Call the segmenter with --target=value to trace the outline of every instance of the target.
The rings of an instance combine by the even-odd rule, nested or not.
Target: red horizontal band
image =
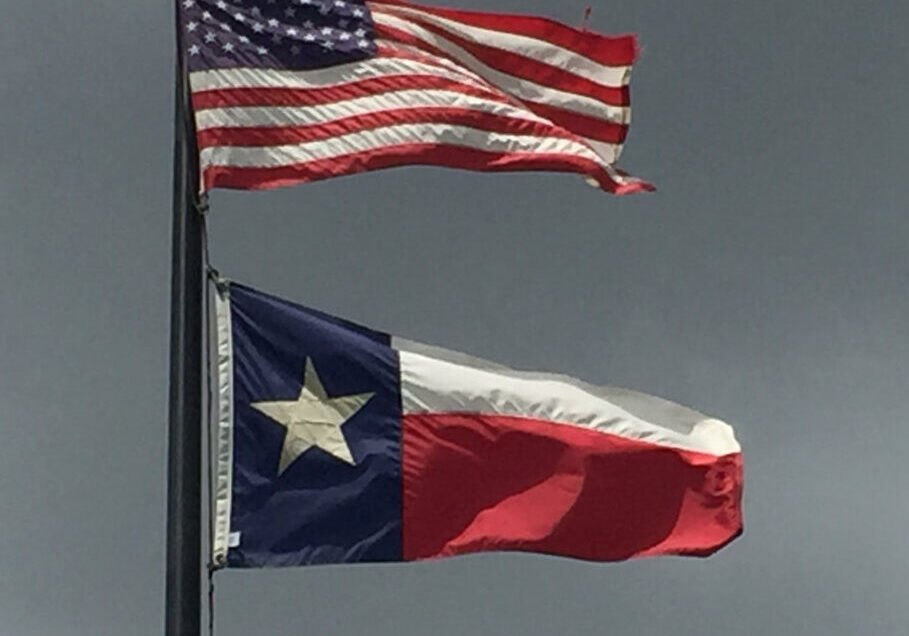
[[[193,94],[193,106],[196,111],[207,109],[237,106],[310,106],[328,104],[403,90],[447,90],[498,102],[511,103],[509,99],[498,91],[484,89],[472,84],[433,75],[390,75],[361,80],[325,88],[257,87],[241,87],[198,91]]]
[[[512,153],[494,152],[441,144],[405,144],[321,160],[277,167],[259,168],[224,166],[210,166],[205,168],[203,177],[205,189],[216,187],[240,189],[269,189],[344,175],[408,165],[434,165],[480,171],[541,171],[576,172],[592,177],[606,191],[617,194],[625,194],[653,190],[653,185],[640,181],[624,184],[617,183],[595,162],[573,155],[531,155],[527,153]]]
[[[616,560],[655,554],[711,554],[741,533],[742,457],[738,454],[722,457],[671,448],[568,425],[517,417],[471,414],[423,414],[404,417],[404,559],[422,559],[492,550],[533,551],[594,560]]]
[[[550,121],[582,137],[610,143],[620,144],[624,143],[629,129],[629,125],[612,122],[595,117],[536,102],[525,101],[521,103],[533,113]]]

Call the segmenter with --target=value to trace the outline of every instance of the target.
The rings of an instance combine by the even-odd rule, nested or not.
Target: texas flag
[[[214,485],[213,563],[221,567],[270,567],[329,563],[408,561],[487,551],[527,551],[602,561],[666,554],[704,556],[712,553],[742,533],[743,456],[731,428],[723,422],[659,398],[623,389],[596,387],[565,376],[517,371],[458,353],[410,342],[225,281],[217,293],[219,409],[213,449]]]

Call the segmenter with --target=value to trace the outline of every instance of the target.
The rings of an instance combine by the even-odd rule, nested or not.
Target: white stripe
[[[612,164],[616,163],[622,151],[623,144],[616,144],[584,137],[584,141],[606,162]]]
[[[478,75],[462,65],[450,59],[430,53],[424,49],[417,46],[387,39],[380,38],[375,41],[380,47],[380,55],[406,55],[418,57],[427,64],[443,67],[466,78],[471,78],[478,84],[490,90],[501,91]]]
[[[418,342],[392,335],[390,346],[394,349],[456,364],[460,366],[483,370],[492,371],[498,374],[521,379],[542,380],[552,380],[569,384],[580,388],[584,391],[616,403],[626,410],[646,419],[654,420],[657,424],[688,433],[695,424],[704,419],[704,415],[687,407],[656,397],[625,389],[592,385],[566,375],[541,372],[519,371],[489,360],[437,346]]]
[[[582,143],[563,138],[493,133],[468,127],[434,123],[422,124],[404,124],[351,133],[327,139],[290,145],[262,147],[215,146],[202,149],[200,153],[201,166],[276,167],[334,158],[391,146],[418,143],[440,144],[498,152],[579,156],[598,163],[617,181],[621,178],[595,153]]]
[[[476,75],[468,72],[458,73],[455,65],[449,65],[447,71],[438,65],[405,59],[379,57],[316,70],[296,71],[256,68],[216,69],[190,72],[190,82],[193,93],[208,90],[235,88],[329,88],[367,79],[391,76],[434,75],[458,81],[476,80]],[[489,85],[483,81],[484,88]]]
[[[593,98],[548,87],[498,71],[486,65],[470,54],[448,40],[410,22],[389,14],[373,11],[374,22],[404,31],[443,51],[468,68],[506,92],[526,101],[536,102],[626,125],[630,120],[630,108],[626,107],[610,105]]]
[[[415,109],[433,107],[451,107],[464,108],[495,116],[506,117],[553,125],[546,120],[530,112],[501,102],[468,95],[457,91],[434,89],[409,89],[367,96],[326,104],[299,106],[225,107],[201,110],[196,113],[197,129],[202,130],[223,127],[292,126],[318,125],[349,117],[395,109]]]
[[[435,15],[417,8],[369,2],[374,14],[378,11],[397,15],[406,14],[443,29],[447,32],[478,44],[491,46],[532,59],[544,62],[607,87],[618,87],[628,85],[630,78],[631,66],[610,66],[602,64],[581,54],[546,41],[527,36],[475,26]]]
[[[215,443],[212,448],[216,454],[212,462],[214,466],[214,514],[213,535],[211,539],[212,563],[218,566],[226,565],[227,554],[230,546],[230,522],[231,512],[233,429],[233,385],[232,330],[230,310],[229,287],[224,283],[219,281],[216,291],[218,401],[218,417]]]
[[[480,367],[441,359],[410,351],[399,351],[402,401],[404,414],[437,413],[470,413],[522,417],[585,428],[640,441],[719,456],[741,451],[731,426],[657,397],[619,389],[595,388],[571,378]]]

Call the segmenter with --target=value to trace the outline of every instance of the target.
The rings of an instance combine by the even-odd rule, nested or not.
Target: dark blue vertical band
[[[348,562],[398,561],[402,558],[401,483],[401,410],[398,355],[389,347],[390,336],[233,284],[230,288],[234,365],[234,453],[231,530],[240,542],[228,552],[228,565],[234,567],[263,567]],[[300,396],[306,359],[311,360],[329,397],[375,393],[341,428],[356,465],[350,465],[318,447],[309,448],[279,475],[279,457],[287,429],[250,405],[259,402],[296,400]]]

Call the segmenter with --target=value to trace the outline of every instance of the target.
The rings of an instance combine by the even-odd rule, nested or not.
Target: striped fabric
[[[200,39],[207,25],[215,34],[204,41],[215,47],[224,35],[238,38],[235,48],[228,39],[221,43],[215,63],[195,63],[200,46],[189,47],[190,79],[204,189],[219,187],[248,189],[269,188],[407,164],[435,165],[482,171],[542,170],[579,173],[609,193],[623,194],[653,189],[650,185],[616,168],[630,122],[629,77],[637,49],[634,36],[607,37],[540,18],[460,11],[415,5],[394,0],[361,4],[365,27],[349,32],[344,13],[357,3],[335,0],[329,10],[342,12],[329,17],[317,0],[288,3],[319,7],[319,15],[336,26],[296,18],[293,7],[280,19],[257,22],[224,2],[212,3],[211,20],[200,19],[193,31]],[[321,67],[305,68],[258,57],[270,48],[254,41],[257,35],[271,36],[271,41],[291,51],[318,44],[338,53],[338,45],[351,47],[352,58],[336,57]],[[218,5],[227,6],[219,28]],[[257,46],[244,54],[243,43]]]

